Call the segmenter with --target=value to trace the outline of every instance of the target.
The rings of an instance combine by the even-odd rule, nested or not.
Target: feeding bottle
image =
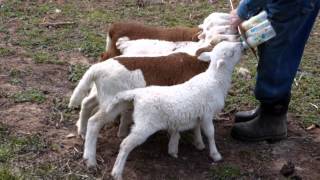
[[[245,21],[241,24],[241,27],[246,31],[250,29],[260,23],[266,20],[267,20],[267,15],[266,11],[263,11],[261,12],[255,16],[251,17],[249,20]]]
[[[251,47],[255,47],[263,43],[276,36],[276,32],[274,30],[271,25],[268,26],[263,28],[251,35],[252,36],[247,37],[246,42],[242,40],[243,47],[246,48]]]

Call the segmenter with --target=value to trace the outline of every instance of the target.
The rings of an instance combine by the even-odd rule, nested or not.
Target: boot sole
[[[246,137],[238,135],[238,134],[233,131],[231,132],[231,136],[235,139],[242,141],[251,142],[268,141],[269,143],[273,143],[287,138],[287,133],[286,133],[279,135],[266,136],[254,138],[250,137]]]

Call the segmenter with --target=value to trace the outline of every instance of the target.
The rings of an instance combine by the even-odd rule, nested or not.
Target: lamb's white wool
[[[135,147],[141,144],[151,135],[160,130],[168,130],[172,136],[170,144],[173,150],[177,149],[177,145],[179,140],[178,132],[193,128],[200,122],[201,127],[208,139],[210,151],[210,157],[215,161],[221,160],[222,158],[216,147],[214,137],[214,127],[212,122],[213,116],[220,112],[224,105],[224,101],[231,83],[231,77],[234,67],[240,59],[241,55],[242,47],[240,43],[230,42],[220,42],[213,50],[210,54],[211,62],[209,67],[205,72],[195,76],[185,83],[173,86],[152,86],[130,90],[118,93],[109,106],[106,113],[110,118],[114,118],[120,113],[129,108],[132,102],[134,108],[133,119],[134,123],[133,127],[129,135],[122,141],[119,153],[112,171],[112,176],[116,179],[121,179],[124,166],[128,155]],[[91,161],[95,161],[94,157],[89,155],[95,153],[90,151],[88,145],[96,145],[86,142],[96,142],[97,128],[102,122],[89,122],[84,155]]]
[[[108,102],[110,102],[114,95],[119,92],[124,90],[133,89],[139,87],[145,87],[146,85],[142,72],[139,70],[134,71],[130,71],[127,69],[117,61],[112,59],[108,60],[91,66],[86,72],[75,89],[70,99],[69,107],[75,107],[81,104],[82,101],[82,106],[79,119],[77,123],[78,129],[78,134],[84,137],[86,132],[87,121],[92,114],[96,112],[94,109],[98,107],[106,107]],[[96,97],[99,91],[99,98]],[[101,84],[94,84],[94,82],[99,83]],[[89,97],[87,95],[90,90]],[[98,89],[95,87],[99,87]]]
[[[222,40],[224,40],[235,41],[231,39],[233,39],[236,37],[237,31],[233,29],[230,25],[230,14],[224,13],[213,13],[204,19],[203,23],[198,26],[198,27],[202,29],[202,31],[199,35],[198,38],[202,41],[209,42],[209,43],[215,39],[211,39],[217,34],[222,35],[218,38],[222,38]],[[230,36],[223,36],[223,34],[228,35]],[[235,37],[233,37],[229,35],[233,35]]]
[[[108,31],[106,38],[106,47],[105,51],[109,51],[107,50],[111,48],[111,39]]]
[[[147,86],[142,73],[140,70],[132,71],[128,70],[116,60],[110,59],[110,60],[99,63],[92,66],[88,69],[84,75],[75,89],[70,99],[69,107],[76,107],[82,103],[82,107],[80,113],[80,117],[78,121],[77,120],[78,134],[84,138],[86,132],[87,122],[90,116],[94,113],[96,113],[99,107],[106,107],[107,103],[111,101],[115,94],[121,91],[135,88],[139,87],[143,87]],[[102,82],[99,84],[94,84],[94,82]],[[100,98],[97,98],[98,92],[100,92],[99,95]],[[99,85],[100,91],[96,87]],[[87,95],[90,90],[90,93],[87,97]]]
[[[128,57],[132,56],[139,57],[146,57],[151,56],[149,57],[160,56],[166,56],[173,53],[175,49],[180,48],[178,47],[188,46],[188,44],[192,44],[196,45],[199,43],[189,41],[175,42],[161,40],[149,39],[145,39],[131,40],[127,37],[123,37],[119,38],[116,44],[117,48],[121,51],[122,56],[128,56]]]
[[[129,38],[127,37],[123,37],[119,38],[116,44],[117,48],[119,49],[122,54],[121,56],[132,57],[132,56],[139,57],[146,57],[165,56],[178,52],[183,52],[188,54],[194,56],[196,55],[196,51],[201,48],[206,47],[211,44],[200,43],[198,42],[186,41],[174,42],[161,40],[147,39],[129,40]]]
[[[204,19],[203,23],[198,26],[199,28],[204,29],[208,28],[209,26],[220,25],[230,23],[230,18],[231,18],[230,14],[226,13],[215,12],[213,13],[212,13]]]

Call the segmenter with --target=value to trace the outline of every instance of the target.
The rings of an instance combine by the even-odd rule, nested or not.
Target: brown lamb
[[[185,27],[169,27],[171,28],[163,27],[159,27],[147,26],[140,23],[134,22],[116,22],[111,25],[108,31],[108,35],[110,38],[109,47],[107,47],[107,51],[101,54],[101,61],[117,56],[121,55],[120,51],[117,49],[116,44],[118,38],[125,36],[129,37],[131,40],[142,39],[154,39],[170,41],[176,42],[177,41],[198,41],[198,35],[202,30],[197,27],[193,28]]]
[[[184,82],[188,80],[194,76],[200,73],[205,71],[210,63],[198,60],[196,56],[192,56],[188,54],[184,53],[175,53],[167,56],[153,57],[115,57],[114,59],[131,71],[133,70],[140,69],[142,72],[146,82],[147,86],[152,85],[169,86],[179,84]]]

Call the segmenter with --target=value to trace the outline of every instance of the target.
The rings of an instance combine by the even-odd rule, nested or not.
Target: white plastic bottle
[[[264,29],[269,26],[271,26],[271,24],[269,20],[264,20],[264,21],[260,23],[246,31],[246,37],[249,37],[254,35],[263,29]]]
[[[261,12],[255,16],[251,17],[249,20],[245,21],[241,24],[241,27],[246,31],[250,29],[260,23],[266,20],[267,20],[267,15],[266,11],[263,11]]]
[[[266,27],[257,32],[251,36],[247,38],[246,42],[244,41],[242,41],[242,44],[244,48],[255,47],[267,41],[276,36],[276,32],[274,30],[271,25],[270,25]]]

